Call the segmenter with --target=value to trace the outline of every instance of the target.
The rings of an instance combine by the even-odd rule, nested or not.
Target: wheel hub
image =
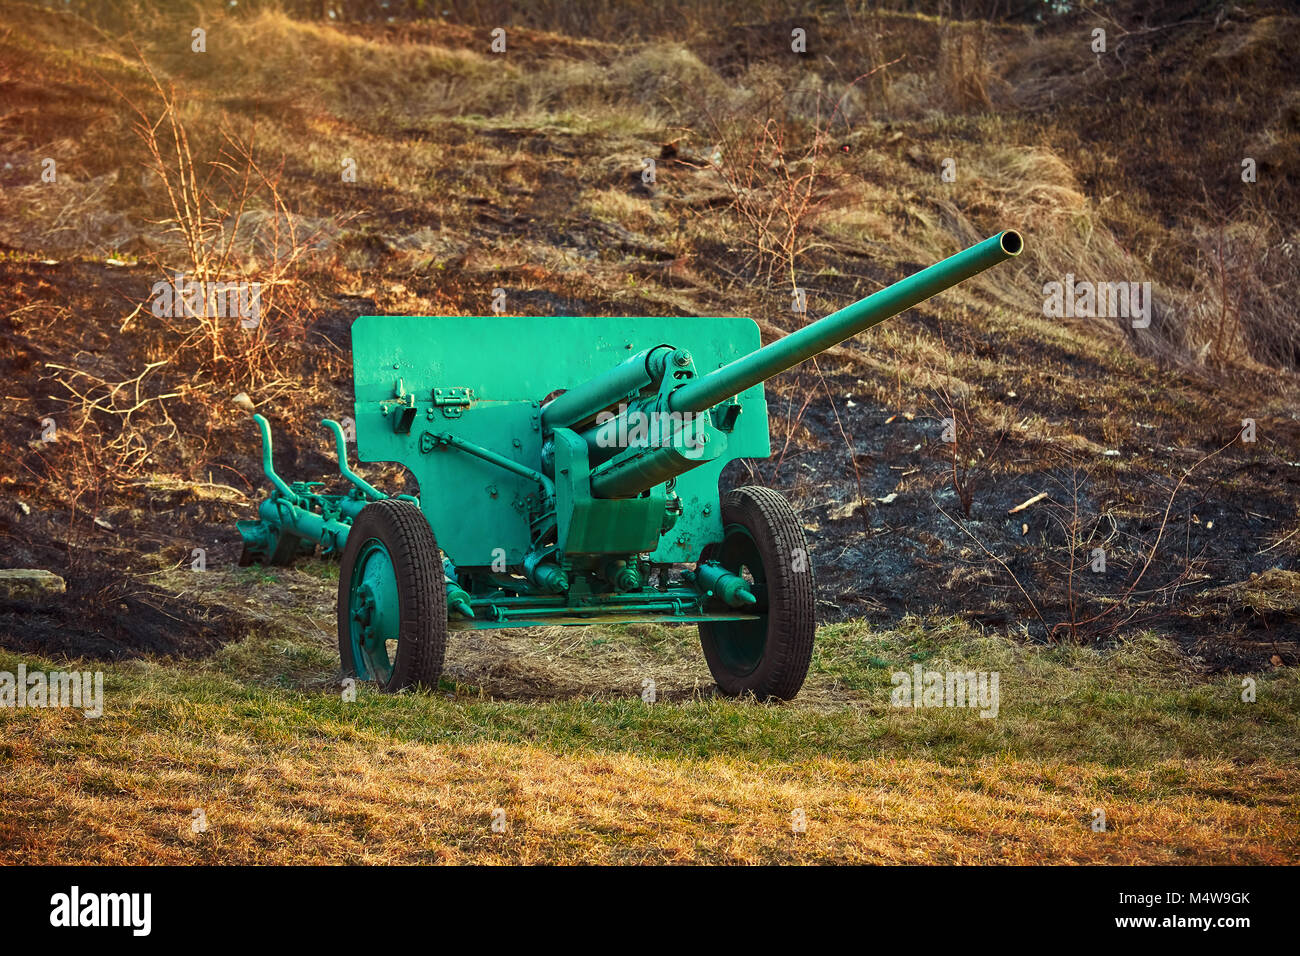
[[[376,606],[373,592],[369,584],[363,583],[357,588],[355,601],[352,616],[359,626],[363,636],[368,638],[372,631],[372,624],[375,614]]]

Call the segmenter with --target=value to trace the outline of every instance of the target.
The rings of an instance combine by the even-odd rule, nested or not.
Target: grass
[[[1241,678],[1190,675],[1172,648],[1154,639],[1135,640],[1111,652],[1023,646],[952,620],[908,620],[897,630],[874,633],[858,622],[822,628],[809,687],[796,703],[780,707],[724,700],[691,690],[696,676],[671,670],[695,638],[690,628],[626,627],[574,633],[572,651],[520,664],[543,668],[590,690],[555,699],[492,694],[492,667],[450,652],[449,679],[439,692],[382,696],[363,685],[351,703],[337,690],[336,659],[321,638],[257,632],[205,662],[138,661],[105,667],[105,715],[95,721],[64,711],[10,710],[0,721],[0,759],[5,764],[6,800],[0,808],[0,861],[64,863],[513,862],[1115,862],[1281,863],[1300,857],[1297,740],[1300,682],[1290,668],[1259,676],[1255,703],[1241,701]],[[919,662],[927,669],[997,670],[1002,697],[997,719],[953,709],[893,709],[889,675]],[[638,698],[644,667],[659,681],[661,702],[649,706]],[[190,830],[195,808],[206,814],[207,832]],[[1097,807],[1106,811],[1106,833],[1090,828]],[[792,832],[794,810],[803,810],[808,832]],[[14,670],[21,658],[3,652],[0,670]],[[505,833],[491,828],[497,809],[505,811]],[[628,649],[646,649],[646,657],[627,664]],[[28,658],[27,668],[61,666]],[[524,638],[546,646],[546,632]]]
[[[772,46],[760,11],[734,47],[735,4],[634,9],[632,24],[599,4],[553,4],[511,21],[511,55],[488,55],[481,28],[505,13],[485,1],[462,10],[467,25],[415,22],[408,38],[266,12],[237,17],[205,2],[212,56],[191,56],[165,10],[130,26],[146,62],[182,93],[178,109],[206,161],[229,129],[278,169],[303,222],[330,224],[309,276],[339,329],[356,313],[476,314],[499,283],[532,312],[537,291],[595,314],[755,315],[769,338],[795,327],[787,293],[738,268],[738,219],[711,156],[719,137],[711,115],[760,125],[771,115],[800,143],[817,121],[815,92],[845,96],[845,125],[796,276],[820,314],[1009,224],[1029,231],[1025,256],[804,369],[770,383],[776,447],[794,434],[785,466],[760,462],[762,480],[788,487],[811,526],[858,490],[804,460],[830,432],[793,421],[809,388],[853,394],[861,429],[886,413],[931,413],[938,389],[969,400],[977,454],[1011,428],[1017,437],[978,492],[975,514],[1000,518],[1007,505],[983,490],[1020,481],[1041,490],[1061,448],[1095,462],[1098,510],[1142,526],[1168,493],[1153,477],[1174,476],[1250,416],[1261,420],[1262,448],[1196,487],[1210,501],[1250,501],[1266,531],[1220,522],[1221,535],[1263,535],[1256,558],[1296,560],[1296,512],[1282,462],[1296,461],[1295,376],[1276,368],[1260,376],[1236,326],[1214,323],[1220,303],[1268,325],[1285,297],[1249,298],[1265,279],[1284,289],[1293,259],[1274,253],[1274,278],[1237,275],[1234,257],[1262,262],[1275,233],[1237,235],[1256,208],[1202,209],[1191,175],[1217,195],[1250,135],[1276,137],[1281,160],[1260,155],[1265,222],[1286,221],[1289,126],[1275,109],[1295,84],[1265,56],[1230,85],[1201,69],[1221,40],[1180,29],[1178,43],[1103,79],[1073,23],[1038,31],[999,26],[973,58],[941,20],[909,14],[827,14],[812,59]],[[1259,672],[1256,702],[1241,701],[1241,677],[1207,677],[1169,645],[1140,632],[1111,650],[1047,647],[985,634],[954,618],[907,618],[882,632],[855,621],[823,627],[808,687],[791,707],[716,700],[692,629],[652,627],[459,633],[439,693],[341,700],[334,643],[333,564],[223,572],[220,553],[253,503],[218,484],[256,473],[256,444],[207,369],[173,363],[157,375],[158,392],[192,387],[185,400],[152,406],[159,434],[178,416],[179,439],[150,440],[149,487],[86,492],[126,541],[156,542],[160,568],[213,541],[213,572],[159,574],[181,608],[188,596],[238,609],[247,632],[206,661],[143,660],[106,666],[108,713],[97,721],[58,711],[0,711],[0,861],[83,862],[829,862],[1295,862],[1297,855],[1297,678],[1293,669]],[[123,323],[153,283],[143,267],[127,267],[115,288],[84,263],[176,256],[117,93],[151,102],[143,68],[124,30],[87,31],[72,15],[21,4],[0,26],[14,109],[4,140],[14,160],[0,205],[1,260],[16,278],[4,433],[26,435],[50,388],[37,374],[48,359],[74,366],[92,354],[122,381],[177,345],[143,321]],[[299,456],[292,478],[334,472],[316,423],[351,403],[346,354],[314,331],[308,348],[286,339],[282,380],[250,391]],[[1041,282],[1068,273],[1091,279],[1150,278],[1181,323],[1158,324],[1156,342],[1101,323],[1042,318]],[[1001,714],[890,708],[891,673],[917,665],[1000,672]],[[924,499],[948,480],[903,421],[870,452],[901,473],[868,480],[866,492]],[[3,495],[64,526],[69,465],[18,452]],[[882,543],[908,559],[982,562],[961,536],[948,548],[902,500],[887,515],[901,532]],[[1146,90],[1176,60],[1180,94],[1232,122],[1177,122],[1184,109]],[[1042,513],[1031,537],[1035,595],[1053,587]],[[1216,387],[1190,367],[1241,359],[1246,380]],[[663,263],[609,242],[609,223],[676,257]],[[673,145],[685,162],[661,161],[654,190],[643,189],[640,160]],[[33,555],[89,553],[82,541],[56,529]],[[100,560],[153,572],[154,554],[105,548]],[[1294,607],[1256,587],[1237,589],[1272,615]],[[41,185],[31,174],[45,155],[59,158],[60,186]],[[891,63],[908,58],[849,91],[857,63]],[[1272,49],[1266,29],[1244,26],[1248,55]],[[1217,225],[1225,224],[1223,265],[1205,259]],[[1243,560],[1216,567],[1225,583],[1247,577]],[[997,103],[971,111],[967,78]],[[832,556],[840,547],[828,515],[820,550]],[[341,158],[357,160],[358,183],[340,181]],[[639,701],[644,678],[657,681],[659,704]],[[793,810],[806,811],[808,833],[791,833]],[[943,159],[956,160],[957,182],[939,179]],[[1094,808],[1106,810],[1107,832],[1090,829]],[[1208,154],[1199,132],[1226,129]],[[190,831],[196,806],[211,827]]]

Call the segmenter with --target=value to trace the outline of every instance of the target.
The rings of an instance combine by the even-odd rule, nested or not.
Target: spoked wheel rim
[[[768,628],[767,599],[767,580],[759,547],[750,531],[737,523],[724,527],[724,539],[712,555],[722,566],[750,582],[750,588],[758,602],[752,609],[759,614],[758,618],[740,621],[715,622],[712,627],[719,656],[730,671],[738,675],[751,674],[762,661],[767,642]]]
[[[380,540],[373,538],[363,542],[353,569],[350,585],[348,613],[351,625],[353,660],[357,665],[359,678],[386,684],[391,680],[401,622],[398,582],[392,558],[386,547]]]

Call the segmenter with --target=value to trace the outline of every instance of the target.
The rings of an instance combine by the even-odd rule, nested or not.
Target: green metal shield
[[[539,492],[536,482],[433,441],[442,432],[485,447],[536,471],[541,469],[540,403],[555,390],[573,388],[601,374],[641,350],[665,343],[690,350],[701,375],[754,351],[761,345],[757,324],[745,317],[414,317],[362,316],[352,325],[356,429],[359,459],[369,462],[393,461],[404,465],[419,483],[421,507],[445,553],[459,566],[518,565],[530,545],[528,513]],[[695,562],[704,546],[722,540],[718,488],[719,473],[729,460],[770,455],[767,410],[761,383],[740,393],[741,408],[723,456],[678,477],[676,486],[684,514],[652,554],[653,562]]]

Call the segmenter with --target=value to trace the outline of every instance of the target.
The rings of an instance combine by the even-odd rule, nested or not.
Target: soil
[[[1136,355],[1123,338],[1101,348],[1088,330],[1050,336],[1026,324],[1008,335],[1004,309],[971,297],[963,308],[925,305],[890,322],[960,360],[956,370],[916,373],[906,340],[887,349],[871,333],[768,385],[774,458],[729,466],[723,484],[764,483],[786,494],[802,517],[813,548],[821,623],[861,616],[884,627],[908,615],[956,615],[1030,641],[1112,642],[1145,628],[1179,643],[1201,669],[1251,670],[1300,662],[1300,615],[1293,600],[1259,598],[1259,589],[1294,590],[1300,481],[1300,428],[1294,371],[1249,366],[1216,370]],[[0,601],[0,646],[56,657],[204,656],[246,632],[252,617],[209,590],[161,586],[158,572],[188,566],[199,548],[209,568],[234,569],[241,548],[234,521],[251,516],[264,491],[256,430],[237,402],[242,372],[192,347],[178,352],[173,332],[139,306],[158,276],[145,259],[149,228],[136,220],[141,234],[122,240],[120,261],[75,248],[0,246],[0,382],[0,567],[41,567],[65,576],[68,591],[39,604]],[[691,243],[689,254],[617,223],[595,220],[575,204],[582,190],[635,190],[659,215],[721,217],[727,200],[695,165],[664,158],[653,190],[608,159],[628,144],[556,128],[479,128],[444,122],[384,133],[412,146],[437,144],[447,158],[429,188],[410,191],[316,180],[302,164],[286,163],[281,188],[302,194],[312,216],[366,210],[334,239],[333,258],[305,275],[306,305],[275,331],[258,375],[258,409],[274,420],[276,468],[286,478],[338,482],[332,447],[317,422],[346,415],[352,399],[348,328],[356,315],[401,311],[397,288],[445,314],[476,314],[497,281],[512,286],[512,310],[533,315],[771,314],[725,236]],[[1070,75],[1033,79],[1043,66],[1030,56],[1007,77],[1026,112],[1054,109],[1042,129],[1064,142],[1118,137],[1110,153],[1133,156],[1138,139],[1161,140],[1159,129],[1112,120],[1158,92],[1135,58],[1169,39],[1169,57],[1186,59],[1209,27],[1194,19],[1176,31],[1133,31],[1133,68],[1077,103],[1052,106]],[[55,113],[42,83],[29,76],[4,87],[21,118],[0,123],[0,139],[18,151],[86,127],[114,106],[80,73],[59,86]],[[818,280],[820,301],[844,300],[926,263],[877,262],[868,246],[827,239],[801,263]],[[1147,156],[1127,169],[1126,188],[1145,189],[1172,220],[1189,186]],[[527,60],[562,55],[609,63],[619,46],[520,33],[517,48]],[[1277,112],[1265,92],[1248,98],[1224,94],[1185,123],[1181,135],[1246,109],[1251,123]],[[375,40],[420,42],[424,26],[361,24],[349,28]],[[742,71],[748,41],[737,33],[737,49],[715,44],[709,60],[726,76]],[[386,491],[413,491],[399,467],[368,467],[367,478]],[[285,112],[286,135],[310,136],[317,118],[304,110]],[[1081,154],[1083,186],[1098,193],[1108,171]],[[494,199],[474,192],[505,170],[513,175]],[[115,175],[107,148],[85,167],[93,175]],[[1278,188],[1270,202],[1286,213],[1298,193]],[[1281,44],[1270,68],[1290,65],[1295,51]],[[18,167],[0,174],[6,187],[23,185]],[[257,111],[264,106],[231,98],[225,109]],[[1246,418],[1255,421],[1256,442],[1239,440]],[[1142,125],[1179,119],[1140,110]],[[1269,20],[1284,39],[1295,21]],[[550,270],[557,255],[581,269]],[[1105,570],[1092,569],[1098,546],[1105,552]],[[124,177],[115,196],[139,193]],[[461,28],[437,27],[440,44]],[[944,441],[946,417],[961,438]],[[1267,167],[1284,183],[1290,166]]]

